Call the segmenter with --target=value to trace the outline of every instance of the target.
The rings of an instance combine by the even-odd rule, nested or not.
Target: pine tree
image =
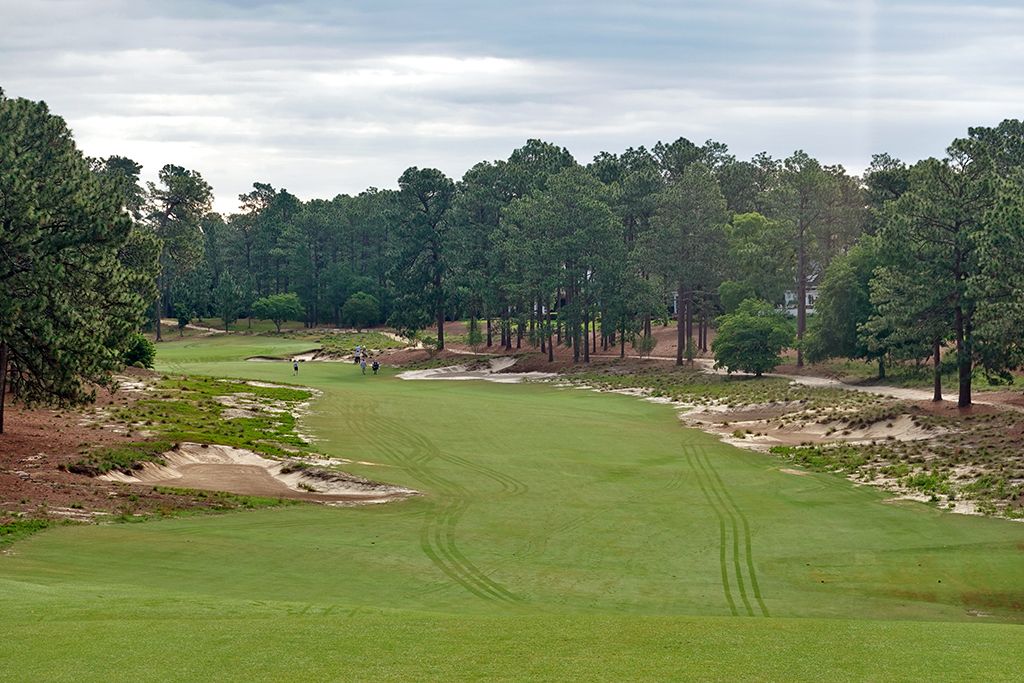
[[[93,171],[87,159],[78,150],[64,121],[50,113],[45,103],[6,98],[0,90],[0,255],[0,389],[2,399],[9,384],[22,402],[72,406],[94,398],[94,384],[111,384],[111,372],[121,365],[124,351],[145,315],[145,297],[153,296],[152,280],[146,280],[139,273],[155,271],[155,261],[146,262],[145,243],[132,244],[132,220],[126,211],[123,187],[108,176]],[[0,430],[3,417],[0,399]]]

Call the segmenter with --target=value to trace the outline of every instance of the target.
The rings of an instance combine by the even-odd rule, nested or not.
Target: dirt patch
[[[120,388],[113,392],[99,388],[95,405],[81,410],[30,409],[9,403],[5,406],[5,433],[0,435],[0,522],[22,516],[29,517],[89,521],[105,515],[124,514],[146,514],[168,509],[200,508],[209,506],[207,502],[181,495],[155,492],[151,488],[133,487],[71,473],[63,470],[92,449],[127,445],[145,435],[138,430],[132,431],[99,418],[97,412],[127,406],[146,395],[150,383],[160,377],[151,371],[129,368],[119,378]]]
[[[808,476],[809,473],[805,471],[788,468],[780,468],[780,472],[792,475],[799,476]]]
[[[965,592],[961,594],[961,600],[964,605],[975,608],[999,609],[1017,612],[1024,611],[1024,592],[1018,591],[1006,592]]]
[[[111,472],[98,478],[128,484],[160,485],[181,488],[221,491],[243,495],[285,498],[333,504],[378,503],[401,499],[417,493],[413,490],[363,479],[347,473],[308,467],[296,468],[294,464],[265,458],[251,451],[227,446],[185,443],[162,455],[166,464],[147,463],[131,474]]]

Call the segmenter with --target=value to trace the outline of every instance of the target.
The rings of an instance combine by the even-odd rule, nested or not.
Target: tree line
[[[213,190],[198,171],[171,164],[159,169],[156,182],[140,183],[141,165],[123,156],[89,160],[78,151],[64,122],[41,103],[0,97],[0,390],[9,382],[24,399],[73,402],[87,398],[92,384],[106,381],[142,322],[216,316],[227,326],[256,313],[278,322],[289,311],[310,326],[384,323],[410,333],[433,327],[436,347],[445,348],[445,321],[468,318],[470,342],[510,349],[533,345],[553,359],[556,346],[569,346],[576,361],[630,344],[645,354],[653,348],[652,323],[676,309],[677,364],[708,348],[712,321],[751,299],[768,305],[744,307],[745,316],[782,306],[787,292],[795,299],[797,364],[837,356],[877,361],[882,374],[889,359],[933,360],[939,397],[942,356],[952,353],[960,380],[959,403],[970,405],[970,380],[976,369],[1001,377],[1021,364],[1024,281],[1015,261],[1024,243],[1024,124],[1015,120],[973,129],[950,145],[945,156],[908,165],[885,154],[876,155],[860,178],[799,151],[781,160],[762,154],[740,160],[721,142],[679,140],[600,154],[581,164],[563,146],[532,139],[502,160],[481,161],[456,181],[435,168],[408,168],[394,190],[370,188],[360,193],[306,201],[262,181],[239,197],[240,211],[226,216],[212,211]],[[815,315],[808,316],[808,291],[816,288]]]
[[[140,189],[133,161],[115,159],[136,191],[140,219],[163,242],[156,316],[219,316],[229,325],[264,297],[295,293],[308,325],[346,324],[345,303],[353,296],[373,297],[381,321],[412,332],[433,325],[438,346],[443,348],[445,320],[468,317],[471,331],[489,346],[521,347],[524,341],[550,352],[551,343],[571,346],[577,359],[586,361],[592,351],[649,339],[652,319],[665,318],[673,301],[679,308],[680,361],[688,348],[708,349],[708,328],[715,315],[752,296],[780,304],[787,289],[798,291],[798,337],[806,331],[805,291],[834,257],[851,247],[866,227],[863,183],[840,166],[825,166],[801,151],[779,161],[763,153],[748,161],[736,159],[724,144],[712,141],[698,145],[682,137],[674,142],[597,155],[589,164],[579,164],[564,147],[532,139],[504,160],[479,162],[456,182],[437,169],[409,167],[399,178],[397,190],[369,189],[357,195],[304,201],[261,181],[239,198],[242,211],[224,217],[209,211],[211,190],[198,173],[170,165],[161,170],[158,183]]]

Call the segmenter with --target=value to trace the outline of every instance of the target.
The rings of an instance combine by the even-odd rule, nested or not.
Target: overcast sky
[[[823,161],[861,171],[874,152],[887,151],[908,161],[938,154],[968,127],[1024,117],[1024,4],[1019,0],[727,0],[606,2],[575,0],[307,1],[0,0],[0,84],[9,96],[44,100],[69,122],[84,153],[95,156],[123,154],[144,164],[146,178],[167,162],[197,169],[214,186],[219,211],[235,211],[238,196],[258,180],[288,189],[304,199],[393,186],[406,166],[435,166],[456,178],[478,160],[504,158],[529,137],[565,145],[584,164],[597,153],[685,137],[699,143],[711,138],[724,142],[742,159],[763,150],[782,157],[801,147]]]

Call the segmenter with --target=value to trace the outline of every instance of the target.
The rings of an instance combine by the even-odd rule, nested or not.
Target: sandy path
[[[834,388],[873,394],[904,400],[915,401],[931,401],[933,397],[933,390],[926,390],[902,387],[850,384],[834,379],[811,376],[769,373],[765,376],[781,377],[806,386],[826,388]],[[984,392],[973,392],[972,401],[975,405],[983,405],[996,406],[1019,412],[1024,412],[1024,408],[1018,405],[1012,404],[1005,400],[978,398],[979,395],[984,396]]]
[[[225,330],[190,323],[185,326],[185,328],[194,330],[201,331],[207,334],[222,334],[226,332]],[[177,327],[178,323],[177,319],[161,319],[161,324],[166,326]]]

